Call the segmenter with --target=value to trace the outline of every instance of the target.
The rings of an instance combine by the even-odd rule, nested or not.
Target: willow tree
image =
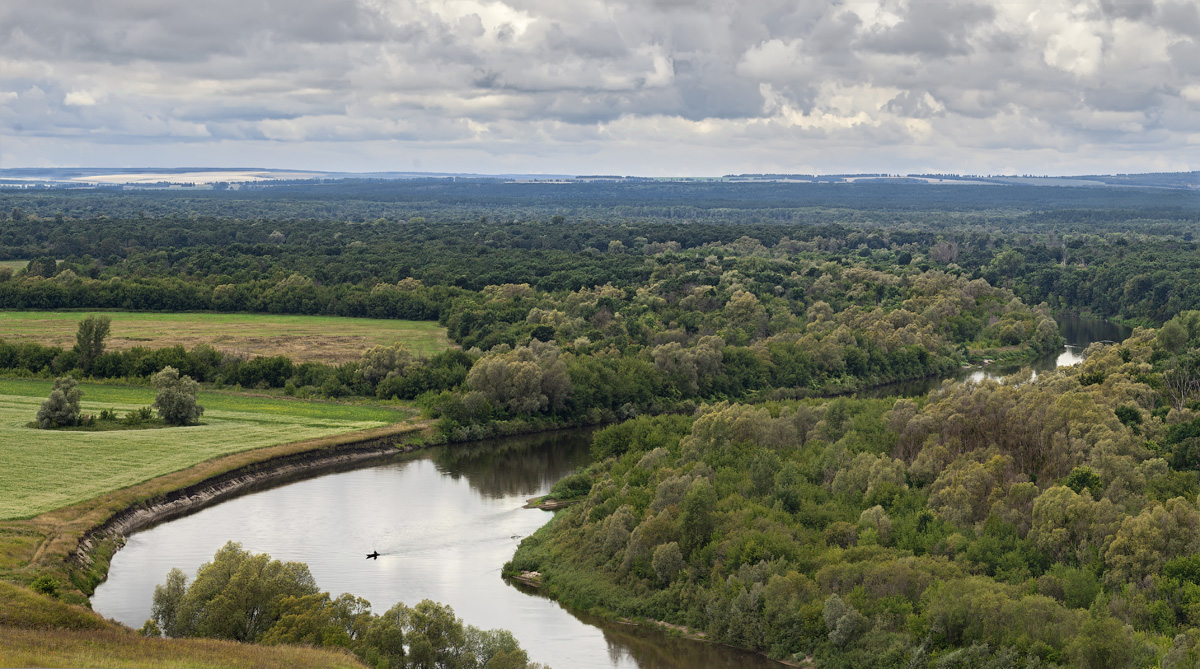
[[[153,405],[162,420],[171,425],[187,425],[196,421],[204,413],[204,407],[197,403],[198,383],[189,376],[180,376],[177,369],[167,366],[151,378],[152,385],[158,390]]]

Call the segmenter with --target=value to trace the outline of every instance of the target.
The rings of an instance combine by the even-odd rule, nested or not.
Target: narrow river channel
[[[97,589],[91,603],[99,613],[136,628],[149,617],[153,590],[175,566],[192,576],[228,540],[240,542],[248,550],[268,553],[278,560],[307,562],[319,586],[335,595],[347,591],[369,600],[378,613],[401,601],[411,605],[427,598],[450,605],[465,622],[483,628],[506,628],[513,632],[532,659],[559,668],[681,669],[693,667],[762,669],[782,667],[758,655],[718,645],[681,639],[648,629],[604,621],[569,610],[527,588],[503,581],[499,572],[520,541],[550,520],[551,513],[521,508],[527,498],[547,493],[555,481],[589,461],[587,433],[556,433],[435,449],[348,471],[333,471],[248,494],[134,534],[112,560],[108,580]],[[1125,339],[1131,330],[1103,321],[1068,316],[1058,319],[1067,345],[1062,352],[1031,365],[1037,372],[1079,362],[1082,350],[1094,341]],[[940,378],[891,386],[885,394],[921,395],[941,383]],[[953,378],[973,381],[1018,369],[964,370]],[[363,559],[373,549],[382,553],[377,562]]]

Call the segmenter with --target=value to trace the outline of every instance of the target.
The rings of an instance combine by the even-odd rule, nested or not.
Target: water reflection
[[[564,608],[567,613],[581,622],[601,629],[612,666],[634,666],[643,669],[692,669],[698,667],[709,669],[734,669],[777,668],[783,665],[768,660],[763,656],[720,644],[689,639],[665,631],[642,625],[614,622]],[[514,582],[513,587],[532,597],[548,599],[542,592]]]
[[[494,499],[525,494],[531,490],[549,489],[554,483],[575,469],[590,463],[588,451],[593,430],[574,430],[483,441],[436,450],[432,455],[438,470],[454,480],[465,477],[472,488],[483,496]]]
[[[1131,328],[1104,320],[1067,314],[1058,316],[1060,332],[1066,343],[1061,351],[1023,365],[992,365],[982,369],[976,368],[962,370],[945,377],[935,377],[894,383],[862,391],[858,396],[877,398],[893,396],[910,397],[920,397],[941,386],[946,380],[977,383],[986,379],[998,380],[1026,369],[1032,369],[1034,379],[1039,372],[1052,371],[1060,367],[1069,366],[1082,362],[1084,350],[1093,342],[1121,342],[1133,333]]]
[[[760,669],[780,666],[758,655],[575,615],[547,598],[528,595],[502,580],[500,570],[520,541],[551,519],[551,513],[520,508],[528,497],[545,494],[556,480],[588,460],[588,434],[559,433],[487,443],[438,449],[363,468],[330,473],[245,495],[132,535],[111,562],[108,581],[98,588],[91,603],[99,613],[138,628],[149,615],[153,590],[175,566],[191,575],[228,540],[240,541],[246,549],[308,564],[319,586],[333,593],[350,592],[368,599],[378,613],[401,601],[411,605],[427,598],[448,604],[467,622],[480,628],[509,628],[535,660],[555,666],[603,669],[672,668],[709,666]],[[365,561],[363,556],[375,549],[382,553],[378,561]]]

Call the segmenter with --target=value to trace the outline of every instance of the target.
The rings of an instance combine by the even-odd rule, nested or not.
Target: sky
[[[1200,0],[779,0],[206,0],[199,2],[136,0],[11,2],[0,3],[0,167],[255,167],[324,170],[697,176],[737,173],[859,173],[1070,174],[1200,170]]]

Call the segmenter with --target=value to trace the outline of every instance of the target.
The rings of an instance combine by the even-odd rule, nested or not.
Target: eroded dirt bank
[[[285,481],[388,456],[418,450],[424,446],[404,442],[410,432],[403,433],[277,456],[266,460],[251,463],[128,507],[115,513],[102,523],[84,532],[68,560],[80,567],[91,567],[94,560],[93,551],[109,538],[121,545],[127,535],[155,524],[194,512],[238,495]]]

